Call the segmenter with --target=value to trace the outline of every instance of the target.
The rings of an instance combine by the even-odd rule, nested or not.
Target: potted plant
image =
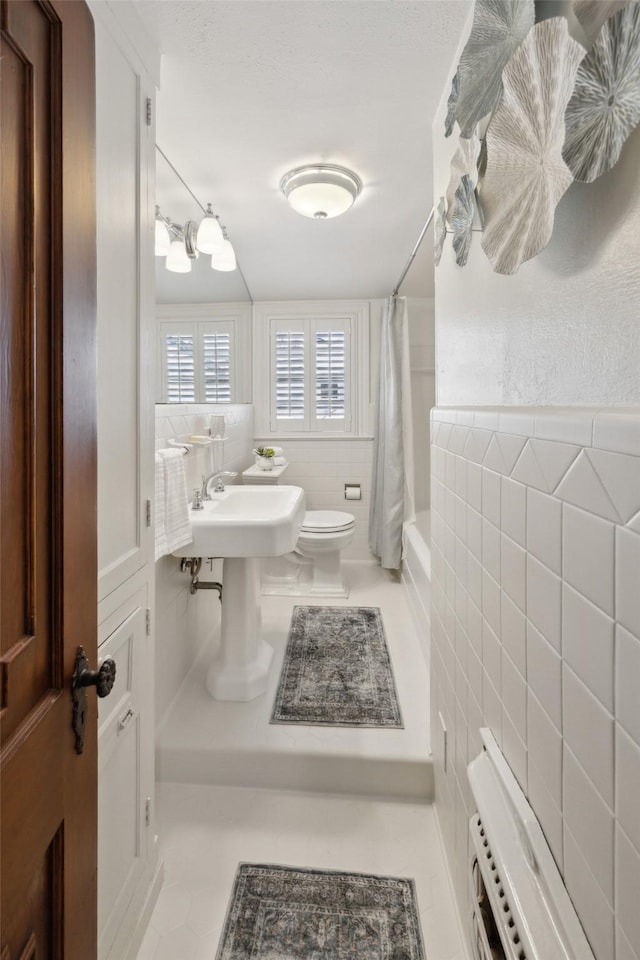
[[[255,457],[255,463],[260,469],[267,470],[273,470],[275,452],[273,447],[259,446],[252,451]]]

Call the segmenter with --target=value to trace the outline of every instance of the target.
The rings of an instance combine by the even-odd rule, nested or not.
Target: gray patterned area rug
[[[238,870],[216,960],[424,960],[414,883],[411,879],[264,865],[241,864]]]
[[[296,723],[318,725],[403,728],[403,724],[379,607],[361,607],[295,606],[293,611],[291,627],[272,716],[271,723]]]

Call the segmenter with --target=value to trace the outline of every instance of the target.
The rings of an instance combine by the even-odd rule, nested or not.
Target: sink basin
[[[266,489],[262,486],[239,485],[227,487],[223,493],[210,493],[211,500],[205,501],[203,510],[189,512],[193,534],[192,542],[174,551],[176,557],[258,558],[280,556],[294,549],[305,513],[305,496],[302,488],[294,486],[279,486]]]

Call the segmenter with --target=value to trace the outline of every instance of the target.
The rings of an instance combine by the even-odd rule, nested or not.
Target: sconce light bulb
[[[200,252],[212,254],[224,243],[224,237],[220,225],[212,210],[211,204],[208,204],[207,211],[198,228],[196,242],[197,247]]]
[[[192,262],[186,252],[184,241],[181,239],[176,239],[171,242],[170,249],[165,262],[166,269],[172,272],[179,273],[186,273],[191,272],[192,266]]]
[[[212,256],[211,265],[213,269],[223,272],[230,272],[235,270],[237,266],[235,252],[231,243],[228,239],[223,239],[223,243],[218,249],[213,252]]]

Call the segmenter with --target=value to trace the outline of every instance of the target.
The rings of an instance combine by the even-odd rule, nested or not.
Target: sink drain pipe
[[[188,572],[191,576],[190,592],[193,596],[200,590],[217,590],[221,602],[222,600],[222,593],[223,587],[221,583],[216,581],[199,581],[199,574],[202,564],[202,558],[198,557],[183,558],[180,563],[180,568],[182,572]]]

